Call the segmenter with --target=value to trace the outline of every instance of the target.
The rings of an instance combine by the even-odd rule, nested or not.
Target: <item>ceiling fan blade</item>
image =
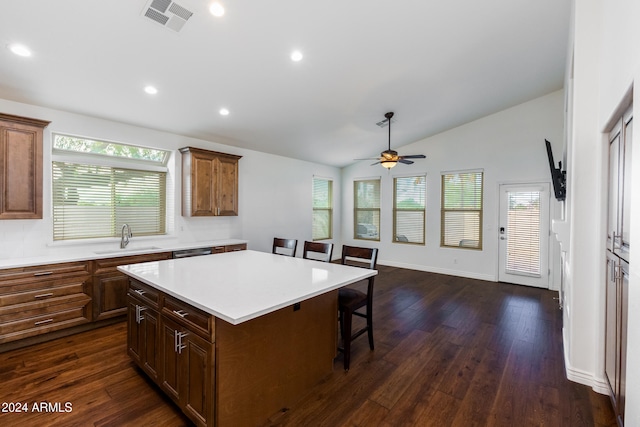
[[[376,162],[370,165],[372,166],[378,164],[382,163],[380,162],[382,161],[377,161],[379,162]]]
[[[356,161],[369,160],[379,160],[379,157],[374,157],[376,158],[360,158],[352,159]]]
[[[405,159],[410,158],[418,159],[419,158],[426,158],[426,156],[421,154],[419,155],[412,155],[400,156]]]
[[[410,160],[406,160],[402,158],[397,161],[404,164],[413,164],[414,162]]]

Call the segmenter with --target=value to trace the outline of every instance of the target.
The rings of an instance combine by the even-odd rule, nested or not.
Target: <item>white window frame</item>
[[[69,215],[67,220],[68,230],[64,230],[65,226],[56,224],[57,221],[64,221],[63,214],[55,211],[59,208],[63,207],[65,203],[57,203],[56,186],[56,164],[77,165],[87,168],[92,168],[106,174],[110,169],[112,173],[126,174],[131,170],[131,179],[140,179],[145,172],[150,172],[160,180],[157,184],[161,193],[156,212],[153,217],[157,226],[154,230],[148,228],[132,226],[134,235],[141,236],[163,236],[167,234],[169,213],[167,207],[169,202],[168,186],[168,169],[167,164],[172,151],[155,148],[151,149],[166,152],[163,161],[117,157],[107,154],[76,151],[55,148],[56,136],[82,139],[138,148],[148,148],[131,144],[84,137],[74,135],[53,133],[52,138],[52,196],[53,238],[55,242],[99,239],[120,237],[120,228],[125,223],[126,215],[123,217],[117,213],[118,208],[108,203],[104,205],[105,209],[111,206],[112,213],[107,214],[95,213],[102,223],[102,227],[86,227],[86,231],[70,232],[76,224],[83,224],[79,219]],[[133,211],[136,206],[130,206],[128,210]],[[135,217],[139,216],[139,211],[135,211]],[[113,202],[115,194],[109,199]],[[69,221],[76,223],[69,226]],[[87,218],[86,223],[93,220]],[[125,208],[119,210],[123,212]]]
[[[483,246],[483,221],[484,199],[484,171],[481,169],[453,171],[441,172],[441,239],[440,246],[444,247],[477,250],[482,250]],[[472,174],[479,174],[480,178],[479,199],[480,204],[479,208],[475,207],[462,206],[454,208],[447,208],[447,204],[445,186],[445,180],[447,176],[464,175],[470,175]],[[462,230],[455,229],[447,230],[447,220],[448,214],[454,214],[456,213],[460,214],[471,213],[472,215],[477,212],[477,230],[472,228],[470,232],[466,230],[466,224]],[[462,238],[457,239],[454,245],[449,241],[448,234],[454,231],[460,231],[459,234],[463,234]]]
[[[393,176],[393,231],[392,242],[394,243],[420,245],[424,246],[426,243],[426,216],[427,212],[426,203],[427,192],[426,181],[427,177],[425,173],[420,174],[402,175]],[[423,193],[422,195],[424,207],[420,209],[418,208],[398,208],[398,180],[409,179],[417,179],[420,178],[423,180]],[[399,225],[399,215],[412,212],[416,214],[422,213],[422,237],[421,241],[417,241],[402,240],[403,235],[398,234]]]

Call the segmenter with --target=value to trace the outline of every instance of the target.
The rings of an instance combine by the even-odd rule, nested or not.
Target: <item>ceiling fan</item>
[[[392,116],[393,118],[394,114],[392,111],[385,114],[385,119],[377,124],[381,126],[388,124],[389,128],[389,136],[388,149],[382,152],[378,161],[372,164],[373,165],[379,164],[388,169],[395,167],[397,163],[410,164],[414,163],[411,159],[426,158],[426,156],[421,154],[417,155],[409,155],[399,156],[397,151],[391,150],[390,145]],[[366,160],[365,158],[360,160]]]

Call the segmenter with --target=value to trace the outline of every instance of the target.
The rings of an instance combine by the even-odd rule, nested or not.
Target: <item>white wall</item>
[[[216,239],[240,238],[249,240],[248,248],[270,252],[274,236],[311,240],[311,222],[312,176],[317,175],[334,180],[334,194],[335,212],[340,212],[340,169],[234,147],[91,117],[0,99],[0,112],[52,121],[45,130],[44,147],[43,220],[12,220],[0,221],[0,258],[24,257],[48,254],[66,245],[52,243],[51,192],[51,134],[56,132],[172,150],[173,154],[169,164],[169,187],[175,188],[168,204],[173,213],[169,219],[171,226],[170,234],[163,240],[172,239],[181,242],[192,242]],[[181,191],[180,186],[181,156],[177,149],[186,146],[192,146],[244,156],[239,162],[239,217],[187,218],[181,216]],[[338,236],[332,241],[339,245],[340,216],[336,213],[334,220]],[[104,244],[115,245],[119,239],[112,239]],[[141,238],[137,239],[158,240],[158,238]]]
[[[555,145],[555,153],[560,154],[563,131],[563,91],[558,91],[400,148],[395,147],[392,132],[391,139],[392,146],[401,154],[425,154],[428,159],[416,161],[414,165],[398,165],[388,172],[379,165],[371,166],[372,161],[364,161],[343,169],[343,207],[342,232],[344,244],[363,245],[371,244],[379,247],[379,260],[381,264],[497,281],[498,265],[498,186],[503,183],[550,182],[550,172],[544,143],[545,137]],[[479,251],[440,247],[440,174],[444,171],[468,170],[484,168],[484,179],[483,250]],[[421,246],[392,243],[392,221],[393,177],[397,175],[418,174],[427,172],[427,205],[426,246]],[[370,242],[353,239],[353,179],[381,176],[381,219],[380,242]],[[372,155],[377,154],[372,146]],[[551,205],[556,205],[555,198]]]
[[[637,0],[574,0],[574,19],[570,55],[574,56],[573,79],[573,97],[570,102],[569,121],[573,125],[567,145],[570,175],[568,185],[567,208],[570,224],[569,260],[565,279],[569,282],[570,309],[565,311],[565,341],[567,372],[570,378],[590,385],[598,391],[604,391],[604,283],[606,213],[604,203],[607,168],[607,144],[606,135],[611,121],[628,100],[628,94],[632,92],[636,107],[640,103],[640,89],[636,83],[640,77],[640,4]],[[640,367],[637,362],[640,358],[640,269],[638,244],[631,246],[631,269],[629,303],[625,425],[640,425]],[[638,148],[640,137],[636,127],[633,138],[633,154],[631,240],[640,242],[640,226],[637,220],[640,208],[640,155]],[[571,80],[571,70],[568,70],[567,81]],[[634,124],[639,121],[636,109]]]

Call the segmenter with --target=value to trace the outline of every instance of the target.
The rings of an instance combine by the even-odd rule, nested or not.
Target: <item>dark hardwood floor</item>
[[[336,357],[333,373],[288,409],[274,416],[265,425],[276,426],[616,426],[608,398],[565,378],[561,333],[561,314],[553,292],[537,289],[380,266],[376,281],[374,323],[375,351],[369,351],[367,339],[363,337],[354,340],[350,372],[342,371],[342,356]],[[126,354],[126,324],[120,323],[97,330],[0,354],[0,402],[27,403],[28,412],[0,412],[0,426],[183,426],[189,423],[168,399],[135,367]],[[34,412],[33,404],[40,408],[49,412]]]

